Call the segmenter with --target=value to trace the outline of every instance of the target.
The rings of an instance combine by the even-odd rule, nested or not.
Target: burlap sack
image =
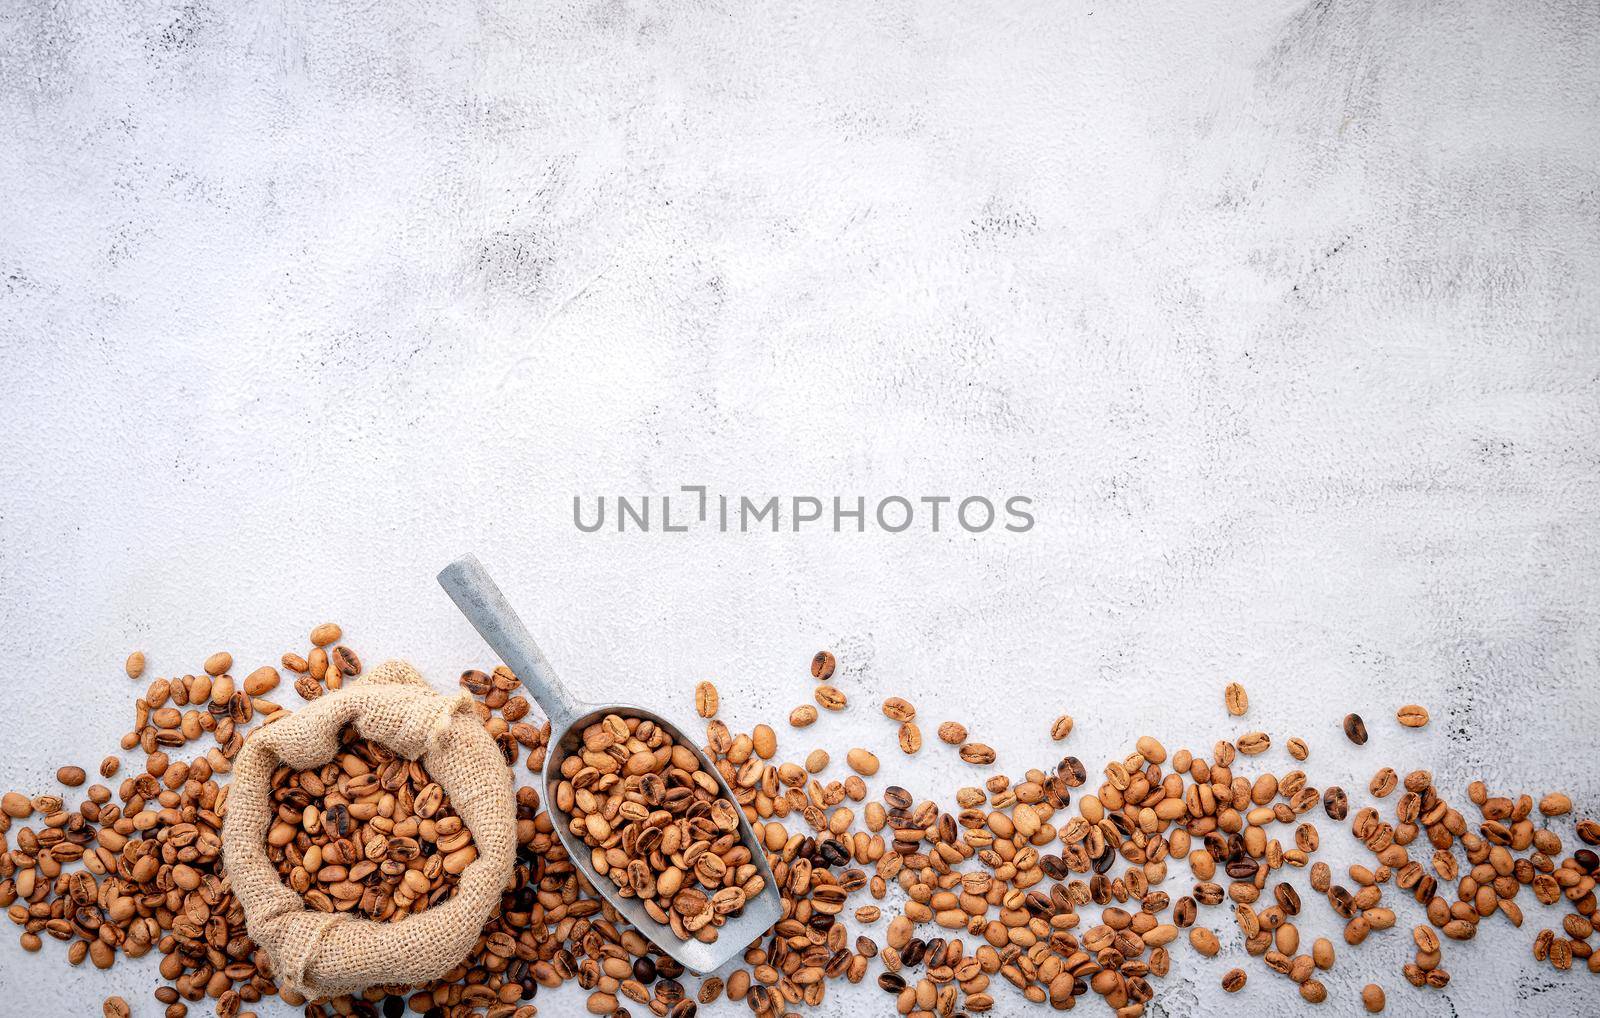
[[[357,992],[374,985],[414,985],[438,979],[467,956],[497,905],[513,869],[515,845],[515,805],[512,778],[499,749],[472,712],[468,695],[447,697],[436,692],[406,662],[390,661],[360,680],[251,735],[240,752],[231,778],[223,829],[224,862],[233,889],[244,909],[249,936],[268,953],[278,985],[313,999]],[[343,913],[308,911],[301,896],[284,884],[265,853],[265,838],[273,818],[269,780],[281,762],[299,770],[321,765],[335,756],[340,731],[350,723],[362,735],[408,758],[419,758],[471,831],[478,853],[449,899],[395,923],[380,923]]]

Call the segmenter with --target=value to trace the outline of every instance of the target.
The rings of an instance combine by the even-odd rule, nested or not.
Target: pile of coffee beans
[[[311,1016],[533,1017],[539,990],[576,981],[591,1015],[689,1017],[724,997],[740,1003],[758,1018],[782,1018],[823,1000],[830,985],[862,982],[875,970],[885,1010],[914,1018],[1017,1012],[1029,1003],[1060,1011],[1097,996],[1118,1016],[1142,1016],[1183,944],[1202,959],[1239,942],[1268,978],[1248,988],[1245,967],[1221,978],[1226,991],[1269,994],[1277,979],[1306,1003],[1331,996],[1325,976],[1368,940],[1410,928],[1411,960],[1389,975],[1426,992],[1448,985],[1453,944],[1492,926],[1525,924],[1526,910],[1558,910],[1530,942],[1534,958],[1556,971],[1600,971],[1593,945],[1600,860],[1589,846],[1569,851],[1558,824],[1587,846],[1600,844],[1595,819],[1573,819],[1564,793],[1496,794],[1477,781],[1449,803],[1427,770],[1378,768],[1369,805],[1337,786],[1317,787],[1306,771],[1252,765],[1266,760],[1274,739],[1264,730],[1215,743],[1208,751],[1172,750],[1148,735],[1095,771],[1070,754],[1044,768],[988,774],[974,784],[928,798],[880,778],[879,758],[864,748],[845,753],[849,774],[828,778],[834,755],[810,746],[784,761],[768,724],[737,733],[719,718],[721,698],[708,682],[694,690],[696,711],[708,722],[704,750],[735,794],[732,804],[695,759],[645,722],[606,717],[564,768],[557,811],[526,784],[517,791],[518,842],[515,876],[472,953],[436,984],[312,1003],[284,996]],[[246,930],[219,863],[227,773],[249,726],[280,717],[274,670],[230,679],[231,657],[208,660],[203,675],[156,681],[138,704],[125,748],[146,755],[116,791],[94,784],[70,806],[61,795],[7,793],[0,802],[0,901],[21,928],[24,947],[66,943],[69,962],[110,967],[121,954],[161,956],[165,983],[154,991],[170,1018],[203,1001],[224,1018],[279,990]],[[401,902],[383,864],[344,881],[320,880],[327,865],[328,813],[371,798],[368,777],[411,790],[394,828],[358,814],[334,819],[332,833],[388,853],[448,859],[463,849],[425,777],[377,748],[350,742],[322,785],[316,832],[305,825],[313,801],[304,777],[284,774],[281,868],[334,905],[396,917],[449,892],[447,876]],[[563,822],[590,845],[596,868],[684,937],[716,930],[716,895],[749,890],[730,808],[748,817],[784,902],[781,921],[746,949],[741,966],[692,982],[590,888],[555,836]],[[549,727],[532,722],[514,676],[504,668],[466,671],[460,679],[509,764],[538,773],[549,750]],[[315,680],[315,696],[360,672],[359,658],[337,646],[316,661],[286,654],[281,664]],[[836,660],[821,651],[810,661],[824,710],[849,710]],[[1344,830],[1373,857],[1339,872],[1316,857],[1329,831]],[[901,697],[880,704],[908,754],[922,749],[915,708]],[[995,751],[969,739],[965,724],[948,720],[937,728],[965,762],[990,767]],[[1299,931],[1308,909],[1328,909],[1343,925],[1343,948]],[[1382,1012],[1392,988],[1368,982],[1357,997],[1368,1012]],[[1223,692],[1227,717],[1245,717],[1250,704],[1242,684]],[[1414,703],[1396,709],[1404,729],[1427,724],[1428,711]],[[813,736],[821,716],[808,703],[790,722]],[[1354,713],[1343,732],[1358,746],[1369,740],[1366,724]],[[1297,736],[1282,744],[1294,763],[1312,748]],[[1050,724],[1058,742],[1075,726],[1068,714]],[[315,651],[343,635],[318,626]],[[130,1013],[121,997],[106,1000],[106,1015]],[[146,666],[135,654],[125,666],[137,678]],[[62,785],[76,788],[78,769],[63,770]],[[110,757],[99,769],[108,778],[122,765]],[[307,854],[323,844],[322,862],[307,867]]]

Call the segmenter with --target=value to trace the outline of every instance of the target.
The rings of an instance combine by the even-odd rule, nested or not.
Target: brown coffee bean
[[[1292,758],[1298,761],[1305,761],[1309,755],[1309,749],[1305,741],[1297,737],[1291,737],[1286,744],[1286,748]]]
[[[349,647],[342,645],[335,646],[330,658],[330,662],[340,675],[349,677],[360,674],[362,669],[361,663],[357,655]]]
[[[961,747],[959,754],[961,759],[971,764],[986,765],[994,763],[996,756],[995,750],[985,744],[977,743],[970,743]]]
[[[890,697],[883,702],[882,711],[885,716],[897,722],[905,722],[913,720],[916,715],[915,707],[904,699],[899,697]]]
[[[144,654],[138,650],[129,654],[125,662],[125,672],[130,679],[138,679],[143,673],[146,666],[146,659]]]
[[[310,642],[316,647],[325,647],[336,643],[341,639],[343,634],[340,626],[330,622],[317,625],[310,633]]]
[[[968,733],[964,725],[956,722],[944,722],[939,725],[937,732],[939,739],[949,745],[959,745],[966,741]]]
[[[814,724],[818,717],[817,709],[810,705],[802,705],[795,708],[790,712],[788,720],[790,725],[795,728],[804,728]]]
[[[715,718],[718,712],[720,704],[718,692],[715,686],[709,681],[701,681],[695,687],[695,705],[697,713],[700,717],[707,719]]]
[[[1357,745],[1364,745],[1368,739],[1366,727],[1362,719],[1358,714],[1352,713],[1346,715],[1343,722],[1343,729],[1349,741]]]
[[[1224,694],[1225,704],[1228,714],[1235,717],[1243,716],[1248,712],[1249,702],[1247,692],[1241,683],[1233,682],[1225,686]]]
[[[1065,740],[1070,734],[1074,726],[1074,720],[1070,715],[1064,714],[1056,718],[1051,727],[1051,738],[1055,741]]]
[[[121,767],[121,760],[117,757],[113,755],[105,757],[100,765],[99,770],[100,775],[105,778],[109,778],[115,775]]]
[[[126,1000],[118,995],[105,998],[102,1007],[103,1018],[129,1018],[132,1012],[130,1006]]]
[[[83,785],[87,779],[87,774],[83,768],[74,766],[65,766],[58,769],[56,773],[57,780],[62,784],[71,787],[77,787]]]
[[[278,671],[270,666],[263,666],[250,673],[245,679],[242,687],[245,693],[251,696],[262,696],[279,686],[280,676]]]
[[[836,666],[836,659],[832,653],[822,649],[816,653],[811,662],[811,674],[814,679],[825,681],[833,676]]]
[[[1541,814],[1545,816],[1563,816],[1571,813],[1573,806],[1570,797],[1562,793],[1549,793],[1539,800],[1538,807]]]
[[[1237,741],[1236,746],[1239,753],[1248,756],[1258,755],[1265,752],[1270,746],[1270,738],[1266,733],[1257,731],[1244,734]]]
[[[315,699],[323,695],[324,689],[321,683],[314,677],[308,674],[299,677],[294,684],[295,691],[304,699],[308,701]]]
[[[1229,993],[1236,993],[1243,989],[1247,981],[1247,973],[1240,969],[1234,968],[1225,973],[1221,981],[1222,988]]]
[[[878,772],[880,764],[878,758],[869,751],[859,748],[852,748],[847,753],[846,762],[851,769],[864,776],[872,776]]]
[[[1426,709],[1419,705],[1411,704],[1400,707],[1397,713],[1397,719],[1402,726],[1410,728],[1419,728],[1425,726],[1429,720],[1429,715]]]
[[[818,705],[829,711],[836,712],[844,710],[848,703],[846,695],[835,687],[824,684],[814,688],[813,695]]]
[[[906,721],[901,724],[898,734],[898,743],[902,752],[909,755],[917,753],[922,746],[922,738],[919,727],[912,721]]]
[[[1383,988],[1377,984],[1370,983],[1363,987],[1360,995],[1363,1005],[1368,1013],[1380,1013],[1385,1009],[1386,999]]]

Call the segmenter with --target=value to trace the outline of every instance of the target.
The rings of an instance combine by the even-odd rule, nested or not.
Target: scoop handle
[[[584,712],[559,678],[518,615],[487,571],[475,556],[469,554],[453,562],[438,574],[438,581],[455,604],[486,642],[532,694],[550,720],[553,733],[559,733]]]

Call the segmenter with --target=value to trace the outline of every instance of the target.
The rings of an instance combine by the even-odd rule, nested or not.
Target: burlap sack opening
[[[432,689],[407,663],[390,660],[368,676],[251,735],[238,756],[230,784],[223,829],[224,862],[233,889],[244,910],[249,935],[269,956],[278,986],[313,999],[359,992],[371,986],[414,985],[438,979],[465,958],[497,906],[513,870],[515,845],[515,805],[512,777],[500,752],[463,695],[448,698]],[[325,913],[307,909],[301,896],[284,884],[266,854],[265,838],[273,819],[269,780],[280,763],[301,770],[321,765],[335,756],[340,730],[352,723],[359,734],[421,763],[444,791],[472,834],[479,856],[464,871],[450,899],[397,922],[381,923],[343,913]]]

